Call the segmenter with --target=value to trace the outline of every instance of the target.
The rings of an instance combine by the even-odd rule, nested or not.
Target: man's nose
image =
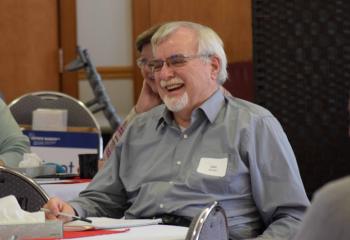
[[[160,79],[167,80],[173,77],[174,77],[174,72],[173,68],[168,66],[167,63],[164,63],[162,68],[161,69],[158,73],[158,77],[159,75]]]

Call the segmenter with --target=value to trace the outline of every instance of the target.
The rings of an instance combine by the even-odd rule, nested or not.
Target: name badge
[[[228,162],[227,158],[201,158],[200,161],[199,165],[197,169],[197,172],[200,173],[207,175],[221,177],[225,176],[227,168],[227,164]]]

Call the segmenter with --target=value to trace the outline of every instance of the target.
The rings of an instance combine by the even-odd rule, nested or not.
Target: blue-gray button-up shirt
[[[124,215],[128,218],[150,217],[167,213],[183,216],[193,217],[200,211],[214,201],[218,201],[226,212],[231,239],[253,238],[263,233],[261,238],[276,239],[287,239],[293,235],[304,212],[309,203],[300,176],[296,160],[287,138],[276,118],[266,109],[246,101],[235,98],[224,97],[221,91],[217,91],[192,113],[190,126],[183,131],[175,123],[170,113],[163,104],[136,118],[125,133],[103,170],[99,172],[85,191],[81,193],[79,198],[71,203],[81,216],[102,216],[119,217]]]

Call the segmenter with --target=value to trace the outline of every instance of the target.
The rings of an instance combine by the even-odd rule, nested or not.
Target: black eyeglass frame
[[[188,61],[197,58],[209,58],[213,55],[211,54],[204,54],[188,55],[188,56],[181,54],[176,54],[168,57],[165,60],[161,59],[152,59],[152,60],[148,62],[148,66],[152,71],[153,72],[160,72],[163,67],[165,62],[168,67],[181,67],[185,65]]]

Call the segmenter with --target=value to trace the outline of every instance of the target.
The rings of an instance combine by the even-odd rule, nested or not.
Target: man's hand
[[[50,210],[50,212],[45,212],[45,215],[46,219],[53,220],[60,220],[64,222],[67,222],[72,220],[71,218],[59,215],[59,212],[63,212],[72,215],[76,215],[74,209],[67,203],[60,199],[56,197],[52,197],[54,198],[50,198],[50,200],[42,207]]]
[[[135,106],[135,109],[136,113],[140,113],[145,112],[162,103],[162,102],[158,94],[154,92],[148,83],[144,79],[143,84],[138,100]]]

